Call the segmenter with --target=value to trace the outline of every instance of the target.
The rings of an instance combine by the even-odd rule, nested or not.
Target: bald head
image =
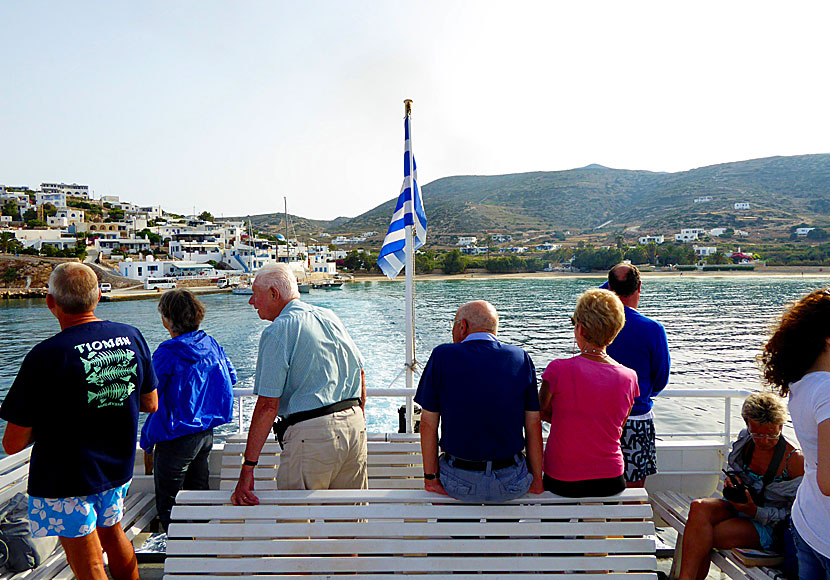
[[[638,268],[632,264],[623,264],[615,265],[609,272],[608,277],[608,287],[612,291],[620,298],[624,305],[636,309],[639,301],[641,286],[640,273]]]
[[[455,318],[453,329],[453,336],[454,342],[460,342],[470,334],[478,332],[485,332],[496,335],[498,328],[498,315],[496,310],[489,302],[482,300],[478,300],[463,304],[457,311]]]

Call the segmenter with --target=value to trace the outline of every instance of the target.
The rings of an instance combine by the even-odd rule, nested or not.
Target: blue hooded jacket
[[[203,431],[231,421],[233,412],[233,385],[237,380],[235,369],[218,343],[203,331],[199,330],[178,336],[162,343],[153,354],[153,366],[159,382],[157,387],[159,403],[158,410],[149,416],[141,430],[140,447],[147,452],[156,443]]]

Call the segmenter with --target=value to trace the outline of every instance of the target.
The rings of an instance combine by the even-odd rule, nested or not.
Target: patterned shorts
[[[31,530],[34,537],[56,536],[71,538],[86,536],[98,527],[111,527],[120,522],[122,517],[124,500],[131,482],[94,495],[59,498],[42,498],[30,496],[28,506]]]
[[[628,420],[624,426],[621,438],[621,446],[625,462],[625,479],[629,482],[644,480],[647,476],[657,473],[655,434],[654,424],[652,418],[642,420]]]

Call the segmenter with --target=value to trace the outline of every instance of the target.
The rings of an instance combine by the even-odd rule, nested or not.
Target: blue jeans
[[[484,471],[471,471],[454,467],[443,454],[439,461],[439,478],[442,485],[449,496],[459,500],[472,503],[489,502],[504,502],[522,496],[529,490],[533,477],[528,471],[526,461],[522,460],[517,465],[497,470],[488,469]]]
[[[175,502],[175,496],[181,490],[207,490],[209,478],[208,458],[213,442],[213,428],[204,431],[157,443],[154,447],[154,474],[156,505],[160,522],[166,533],[170,520],[171,510]]]
[[[799,580],[830,580],[830,558],[819,553],[809,546],[798,533],[794,525],[791,524],[791,531],[797,552]]]

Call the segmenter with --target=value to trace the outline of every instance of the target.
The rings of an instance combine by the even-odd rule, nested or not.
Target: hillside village
[[[301,279],[313,273],[332,276],[336,274],[336,260],[343,260],[347,253],[328,244],[312,245],[280,235],[255,235],[242,220],[215,220],[207,211],[199,215],[183,216],[167,213],[159,205],[139,206],[115,196],[103,196],[94,200],[87,185],[56,183],[42,183],[37,190],[21,187],[0,186],[0,205],[2,209],[0,236],[3,253],[61,258],[77,257],[91,263],[111,265],[122,277],[147,285],[148,280],[159,278],[196,279],[215,279],[221,276],[251,274],[267,263],[282,261],[290,263]]]

